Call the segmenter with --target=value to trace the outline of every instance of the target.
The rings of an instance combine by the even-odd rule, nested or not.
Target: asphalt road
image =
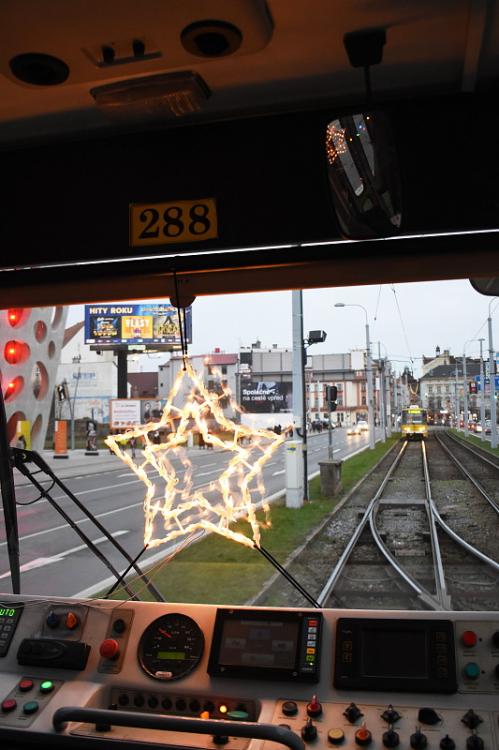
[[[112,575],[108,567],[91,552],[79,536],[44,498],[30,504],[39,494],[29,485],[19,483],[16,490],[20,544],[22,593],[38,595],[76,596],[91,595],[111,585]],[[116,458],[116,468],[109,468],[109,459],[101,472],[88,458],[93,473],[82,468],[77,475],[64,480],[68,487],[98,520],[129,553],[134,558],[143,547],[144,529],[143,503],[146,486]],[[117,570],[121,572],[128,566],[123,557],[57,487],[50,493]],[[229,454],[224,451],[194,449],[189,449],[189,457],[193,465],[193,488],[200,488],[216,478],[227,464]],[[271,498],[285,488],[285,452],[282,446],[263,469],[266,496]],[[365,447],[368,442],[367,433],[357,436],[347,436],[345,428],[333,432],[334,459],[341,459]],[[328,434],[309,435],[308,450],[308,476],[319,471],[318,462],[328,457]],[[2,524],[0,531],[0,591],[11,591],[5,532]],[[143,567],[167,553],[174,543],[170,542],[145,554],[140,563]],[[176,467],[180,475],[183,469],[179,463]]]

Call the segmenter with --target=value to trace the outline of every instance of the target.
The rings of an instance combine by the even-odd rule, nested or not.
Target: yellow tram
[[[423,439],[428,437],[428,424],[427,411],[418,406],[411,406],[402,410],[401,423],[401,427],[402,437],[409,439]]]

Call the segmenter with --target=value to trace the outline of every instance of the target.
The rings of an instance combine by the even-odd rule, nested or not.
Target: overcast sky
[[[488,335],[486,321],[491,298],[477,293],[467,280],[319,289],[303,291],[305,338],[309,330],[321,329],[327,332],[327,342],[310,347],[309,353],[345,352],[365,346],[365,313],[356,307],[334,308],[335,302],[362,305],[367,311],[374,357],[378,351],[377,340],[382,341],[381,352],[393,361],[395,369],[400,370],[412,359],[414,372],[418,376],[422,355],[429,356],[435,353],[435,348],[448,349],[455,355],[462,356],[464,344],[469,339],[485,337],[484,352],[488,351]],[[287,347],[292,346],[292,293],[287,291],[199,298],[193,303],[193,342],[189,349],[192,354],[206,354],[217,347],[227,352],[237,351],[240,346],[249,346],[258,339],[269,348],[274,344]],[[83,318],[83,306],[76,306],[70,310],[68,325]],[[466,353],[471,356],[479,354],[479,343],[474,341],[466,344]],[[499,309],[494,320],[494,343],[499,350]],[[143,371],[157,369],[158,360],[150,357],[144,362]],[[499,304],[498,300],[492,304],[492,313]],[[159,361],[165,361],[164,353]]]

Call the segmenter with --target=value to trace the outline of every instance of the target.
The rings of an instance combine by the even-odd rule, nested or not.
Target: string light
[[[241,424],[237,424],[225,416],[221,403],[228,400],[231,406],[240,411],[225,381],[221,381],[221,393],[210,392],[205,386],[201,375],[194,370],[189,360],[185,357],[184,368],[180,369],[168,397],[160,421],[142,425],[118,435],[110,435],[105,441],[108,446],[145,484],[144,514],[145,518],[144,545],[155,547],[184,535],[188,535],[200,530],[214,532],[247,546],[260,546],[260,526],[270,525],[262,474],[263,467],[285,439],[285,434],[277,435],[272,430],[257,429]],[[216,480],[209,483],[207,489],[193,487],[193,468],[185,449],[193,433],[198,433],[206,444],[232,453],[227,466]],[[131,438],[141,438],[144,443],[142,464],[136,464],[126,452],[126,445]],[[244,516],[251,527],[252,539],[229,528],[231,523]],[[176,407],[173,402],[184,383],[184,378],[191,382],[192,389],[183,407]],[[156,481],[145,471],[150,465],[164,482],[163,497],[158,499]],[[150,442],[149,432],[163,430],[168,431],[165,441],[158,444]],[[170,457],[179,459],[185,471],[182,481],[177,474]],[[207,420],[212,416],[221,430],[216,433],[210,431]],[[256,518],[256,511],[259,503],[266,514],[263,524]],[[162,522],[162,529],[155,537],[155,528]],[[207,497],[215,492],[219,499]]]

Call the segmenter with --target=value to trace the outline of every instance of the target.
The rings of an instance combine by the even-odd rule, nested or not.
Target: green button
[[[238,710],[234,710],[232,711],[228,711],[226,715],[227,715],[228,718],[238,721],[245,721],[249,719],[249,715],[246,711]]]
[[[39,705],[37,701],[32,701],[25,703],[23,706],[23,712],[28,715],[34,713],[38,710],[39,706]]]
[[[54,684],[53,682],[49,680],[44,680],[40,685],[40,692],[43,693],[47,693],[51,692],[54,688]]]
[[[473,662],[470,662],[465,665],[464,670],[464,674],[466,678],[473,680],[477,679],[480,675],[481,671],[479,665]]]

